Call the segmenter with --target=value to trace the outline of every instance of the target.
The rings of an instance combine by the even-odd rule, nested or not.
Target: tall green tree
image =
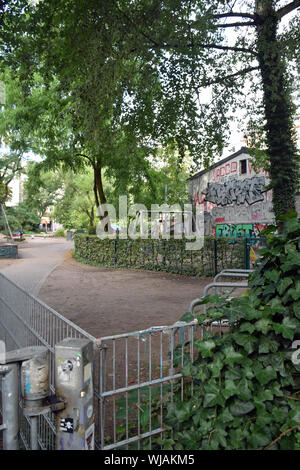
[[[179,149],[189,150],[196,164],[209,164],[215,155],[221,152],[230,130],[231,110],[245,105],[248,95],[254,95],[251,109],[263,121],[276,217],[295,207],[295,192],[298,178],[297,153],[293,135],[293,118],[294,108],[291,97],[291,81],[293,77],[289,64],[299,56],[299,45],[296,40],[300,22],[293,19],[283,32],[279,31],[280,23],[299,7],[299,0],[283,2],[276,0],[227,1],[217,0],[208,3],[200,0],[181,1],[175,0],[133,0],[97,2],[82,0],[65,2],[45,0],[26,6],[19,0],[7,9],[4,19],[8,32],[3,35],[4,59],[18,65],[20,75],[30,76],[26,70],[38,68],[44,77],[56,77],[65,96],[71,97],[75,140],[74,150],[89,162],[95,170],[95,197],[105,202],[101,180],[103,169],[108,168],[122,147],[130,149],[148,144],[152,146],[176,144]],[[132,158],[124,159],[119,168],[136,163],[136,153],[129,151]],[[203,91],[210,89],[211,97],[208,103],[202,101]]]

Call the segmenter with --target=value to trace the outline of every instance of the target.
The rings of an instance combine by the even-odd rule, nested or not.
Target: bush
[[[75,252],[75,257],[90,264],[111,267],[125,267],[163,271],[173,273],[197,276],[201,276],[205,275],[210,276],[215,274],[215,251],[219,253],[217,257],[218,269],[229,268],[242,268],[245,266],[244,253],[244,239],[235,239],[235,243],[229,243],[229,238],[223,238],[205,237],[203,248],[195,250],[186,250],[186,243],[192,240],[183,239],[177,239],[171,238],[168,240],[160,238],[158,239],[122,239],[117,237],[114,239],[101,239],[96,236],[84,234],[76,234],[74,238]],[[222,261],[218,258],[222,253]],[[218,249],[215,250],[215,243]]]
[[[56,231],[54,234],[55,237],[64,237],[65,235],[64,229],[61,228],[57,230]]]
[[[299,380],[300,368],[297,357],[296,344],[299,351],[300,327],[300,222],[292,212],[285,220],[285,227],[281,233],[275,233],[277,228],[273,226],[266,229],[268,247],[260,252],[262,258],[257,265],[249,283],[250,288],[246,295],[233,299],[229,302],[217,296],[207,296],[202,303],[210,303],[206,317],[198,317],[199,325],[209,318],[209,322],[225,318],[229,319],[230,331],[219,336],[206,332],[202,340],[196,342],[198,357],[193,363],[187,360],[182,370],[185,383],[184,395],[178,390],[173,402],[167,405],[166,416],[167,427],[171,430],[161,442],[164,449],[242,450],[281,449],[300,450],[300,384]]]

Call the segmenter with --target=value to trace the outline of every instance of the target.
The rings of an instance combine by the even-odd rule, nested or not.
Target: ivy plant
[[[206,330],[203,338],[195,342],[198,352],[196,360],[187,362],[182,369],[185,389],[183,395],[179,389],[172,402],[167,405],[165,422],[166,431],[161,443],[163,449],[210,450],[226,450],[300,449],[300,354],[299,350],[300,338],[300,221],[293,211],[280,219],[280,230],[274,225],[265,230],[268,246],[261,251],[246,294],[228,301],[218,296],[207,296],[202,303],[209,303],[206,316],[199,314],[198,321],[199,325],[227,318],[230,330],[220,336]]]

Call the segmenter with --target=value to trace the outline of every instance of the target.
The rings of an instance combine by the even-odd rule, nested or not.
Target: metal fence
[[[154,239],[138,239],[134,240],[118,238],[112,239],[100,239],[96,236],[91,236],[84,234],[74,236],[75,257],[88,263],[109,267],[121,267],[163,271],[173,273],[197,276],[210,276],[215,275],[223,268],[245,268],[248,262],[246,258],[249,254],[246,238],[238,237],[205,237],[201,239],[177,239],[173,238],[167,239],[162,238]],[[187,249],[187,243],[193,245],[193,248]]]
[[[180,369],[188,360],[194,361],[196,353],[195,340],[203,337],[205,326],[199,326],[195,320],[189,323],[178,322],[171,326],[160,326],[125,334],[96,338],[81,329],[7,278],[0,274],[0,339],[5,342],[7,350],[29,346],[41,345],[46,346],[50,353],[51,389],[54,394],[54,345],[66,338],[86,338],[94,342],[94,373],[95,447],[100,450],[123,449],[144,449],[151,450],[160,448],[160,439],[164,433],[164,422],[167,402],[172,401],[175,391],[184,399],[184,383]],[[38,440],[40,449],[55,449],[55,416],[50,413],[39,417],[38,432]],[[30,440],[30,423],[23,415],[20,436],[23,448],[28,449]],[[224,331],[224,322],[214,323],[209,326],[219,332]]]
[[[50,383],[51,390],[54,394],[54,346],[66,337],[79,338],[87,338],[95,342],[95,338],[90,335],[71,322],[0,273],[0,340],[4,341],[6,350],[9,351],[29,346],[44,346],[50,351],[50,368],[51,372]],[[51,412],[49,414],[39,417],[39,428],[38,432],[39,440],[40,449],[55,449],[55,417]],[[20,410],[21,429],[20,434],[21,446],[26,449],[29,449],[30,444],[30,423]]]

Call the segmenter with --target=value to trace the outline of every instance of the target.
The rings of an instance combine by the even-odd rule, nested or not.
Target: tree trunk
[[[294,140],[293,121],[293,109],[290,91],[285,78],[285,68],[280,49],[280,45],[277,36],[278,19],[271,0],[257,0],[256,4],[257,14],[256,24],[258,57],[262,79],[266,125],[267,152],[270,164],[269,172],[273,194],[273,209],[276,220],[281,215],[286,213],[295,208],[295,196],[298,185],[298,166],[296,145]]]
[[[98,163],[94,167],[94,190],[95,200],[97,208],[97,215],[99,216],[100,220],[103,224],[104,232],[108,232],[110,228],[110,224],[109,220],[108,213],[106,206],[107,201],[104,192],[102,177],[101,167]]]

